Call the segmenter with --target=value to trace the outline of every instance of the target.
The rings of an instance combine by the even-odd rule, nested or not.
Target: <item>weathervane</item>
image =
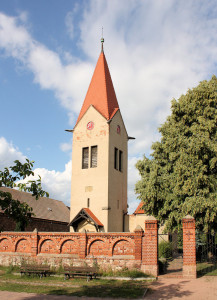
[[[103,52],[103,45],[104,41],[103,34],[103,26],[102,28],[102,34],[101,43],[102,47],[101,51]]]

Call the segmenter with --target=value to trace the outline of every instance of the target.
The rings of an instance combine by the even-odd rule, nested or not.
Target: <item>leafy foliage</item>
[[[23,165],[20,161],[16,160],[14,166],[4,168],[4,171],[0,171],[0,187],[17,188],[22,191],[29,192],[38,200],[39,197],[48,196],[50,195],[42,189],[41,182],[41,176],[36,180],[29,180],[25,183],[18,182],[31,175],[34,176],[34,172],[32,170],[34,162],[27,159]],[[24,202],[22,204],[18,199],[13,199],[11,193],[0,190],[0,207],[8,217],[12,218],[16,223],[16,231],[23,231],[28,223],[29,218],[33,215],[32,208],[28,206],[28,204]]]
[[[168,259],[172,257],[172,243],[168,241],[163,241],[159,243],[158,248],[158,254],[160,258],[166,258]]]
[[[197,228],[206,232],[217,228],[217,135],[216,131],[217,125],[217,79],[214,75],[210,81],[203,81],[195,88],[188,90],[187,94],[181,96],[178,100],[172,99],[171,114],[167,119],[167,121],[158,129],[162,136],[161,141],[153,143],[152,147],[153,151],[151,160],[144,156],[143,160],[138,161],[136,166],[141,176],[141,180],[136,185],[135,189],[138,196],[144,203],[144,208],[147,214],[154,215],[159,221],[164,221],[167,230],[174,230],[181,227],[182,218],[190,213],[195,219]]]

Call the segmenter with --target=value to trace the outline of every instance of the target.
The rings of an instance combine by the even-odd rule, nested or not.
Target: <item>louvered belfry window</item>
[[[97,167],[97,146],[92,146],[91,149],[91,168],[93,168]]]
[[[87,147],[83,148],[82,149],[82,169],[86,169],[88,168],[89,154],[89,148]]]

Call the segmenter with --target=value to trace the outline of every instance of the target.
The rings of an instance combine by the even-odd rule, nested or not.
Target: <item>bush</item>
[[[169,242],[164,241],[160,243],[158,247],[159,256],[160,258],[164,258],[168,259],[172,257],[172,243],[168,241]]]
[[[11,274],[15,271],[18,271],[19,269],[19,267],[18,266],[14,266],[11,264],[7,267],[6,268],[5,274],[6,273],[7,274]]]
[[[160,258],[158,261],[159,270],[159,274],[163,274],[166,273],[167,267],[167,262],[166,258]]]

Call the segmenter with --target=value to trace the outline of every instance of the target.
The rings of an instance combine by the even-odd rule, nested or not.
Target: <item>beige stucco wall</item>
[[[87,232],[96,232],[96,229],[93,222],[85,220],[81,222],[80,222],[77,229],[77,232],[83,232],[85,230]]]
[[[135,229],[138,225],[142,227],[141,228],[145,231],[145,221],[148,217],[147,215],[143,214],[135,214],[137,215],[131,214],[133,215],[129,215],[129,230],[130,232],[134,232]]]
[[[130,232],[134,232],[135,228],[139,225],[145,232],[145,219],[146,221],[149,217],[148,215],[142,214],[135,214],[137,215],[131,214],[133,215],[129,215],[129,230]],[[159,243],[163,241],[168,241],[169,239],[169,235],[163,233],[164,228],[164,224],[163,226],[159,226],[158,233],[159,234],[158,241]]]
[[[81,209],[87,207],[87,199],[90,198],[90,209],[98,218],[103,224],[106,231],[107,231],[108,223],[107,212],[102,210],[102,207],[106,207],[108,202],[108,154],[109,132],[109,126],[103,116],[91,106],[89,108],[77,125],[74,130],[73,135],[72,158],[72,168],[71,191],[71,197],[70,220],[74,218]],[[98,145],[97,167],[95,168],[82,169],[82,148]],[[91,131],[87,129],[87,124],[90,120],[94,122],[94,127]],[[90,157],[90,150],[89,152],[89,159]]]
[[[72,159],[71,201],[70,220],[74,218],[81,209],[87,207],[87,199],[90,198],[90,209],[103,224],[105,232],[119,232],[123,231],[123,210],[127,211],[127,134],[119,111],[109,123],[92,105],[89,108],[74,129],[73,136]],[[97,164],[97,168],[82,169],[82,148],[94,146],[98,145]],[[114,146],[123,152],[123,173],[114,169]],[[94,127],[91,131],[87,129],[87,122],[94,121]],[[117,134],[117,125],[121,126],[121,133]],[[117,200],[119,200],[119,208],[117,208]]]
[[[128,151],[128,136],[119,110],[115,115],[110,123],[109,146],[110,159],[109,160],[109,182],[108,186],[109,200],[109,206],[111,209],[109,212],[109,226],[108,231],[111,232],[124,231],[124,215],[127,211],[127,185]],[[123,152],[123,168],[121,172],[114,168],[114,151],[115,147]],[[120,133],[117,133],[117,126],[120,126]],[[119,202],[119,208],[118,205],[118,200]]]

